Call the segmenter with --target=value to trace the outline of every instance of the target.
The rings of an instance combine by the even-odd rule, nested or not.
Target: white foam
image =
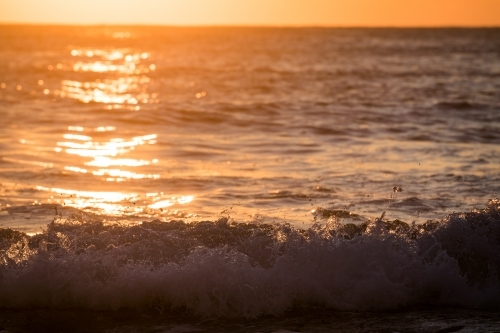
[[[425,304],[491,308],[500,308],[500,293],[498,274],[499,233],[498,205],[493,205],[482,212],[451,216],[443,220],[435,229],[412,239],[404,233],[391,232],[378,225],[370,225],[367,232],[349,239],[336,235],[341,225],[333,223],[303,231],[286,226],[229,225],[225,219],[215,223],[205,222],[194,225],[161,222],[132,227],[106,227],[94,224],[53,225],[46,233],[19,241],[3,237],[0,272],[0,307],[22,307],[79,308],[100,310],[126,308],[138,309],[151,308],[164,312],[176,308],[184,308],[198,315],[210,317],[253,317],[266,314],[278,315],[294,307],[317,306],[350,311],[383,310]]]

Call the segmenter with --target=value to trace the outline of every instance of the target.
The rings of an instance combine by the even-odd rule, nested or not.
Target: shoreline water
[[[152,313],[139,313],[135,311],[123,310],[112,312],[81,311],[75,310],[50,310],[46,309],[32,310],[2,310],[0,314],[0,328],[5,332],[33,332],[40,333],[59,332],[92,333],[96,332],[117,333],[128,333],[155,332],[159,333],[220,332],[248,333],[253,332],[356,332],[402,332],[413,333],[496,332],[500,323],[499,312],[450,308],[434,308],[430,307],[375,313],[338,312],[321,309],[311,309],[307,311],[292,311],[281,317],[272,316],[249,320],[207,319],[192,317],[183,313],[159,315]]]
[[[491,200],[484,209],[466,213],[455,213],[440,220],[419,224],[407,224],[399,220],[389,221],[380,219],[359,224],[340,222],[340,217],[332,216],[306,229],[297,229],[288,224],[267,224],[235,223],[223,217],[213,222],[151,221],[131,226],[82,219],[77,214],[71,219],[55,219],[43,233],[31,236],[9,229],[0,229],[0,306],[7,308],[37,308],[105,310],[127,308],[143,311],[149,309],[184,309],[198,316],[209,318],[251,318],[269,315],[281,315],[288,310],[305,307],[347,311],[382,311],[418,306],[457,306],[470,309],[498,309],[500,267],[497,258],[500,245],[500,201]]]

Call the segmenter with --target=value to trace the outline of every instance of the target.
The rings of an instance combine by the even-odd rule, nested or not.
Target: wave
[[[342,311],[375,311],[425,305],[491,309],[500,309],[500,201],[492,198],[484,209],[454,214],[418,225],[379,219],[357,223],[339,223],[340,212],[329,214],[328,222],[315,224],[307,230],[295,228],[287,224],[249,224],[232,222],[225,218],[194,223],[149,221],[133,227],[84,219],[79,215],[74,215],[65,220],[55,219],[43,233],[32,236],[9,229],[0,229],[0,307],[102,310],[133,309],[154,309],[165,312],[182,309],[196,315],[207,317],[255,317],[268,314],[279,315],[291,309],[313,306]]]
[[[489,106],[484,104],[478,103],[473,103],[466,101],[457,101],[453,102],[440,102],[436,104],[437,108],[443,109],[460,110],[471,110],[484,109],[488,107]]]

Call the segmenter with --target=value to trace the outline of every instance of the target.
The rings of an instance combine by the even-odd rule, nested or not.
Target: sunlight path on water
[[[0,111],[2,118],[0,169],[0,212],[6,212],[0,225],[37,229],[31,213],[11,217],[12,206],[30,210],[45,204],[75,207],[105,219],[147,220],[156,219],[215,220],[222,216],[248,223],[287,223],[304,228],[333,216],[359,223],[377,218],[387,209],[385,219],[422,223],[453,212],[475,209],[500,194],[499,180],[500,150],[497,68],[497,30],[417,29],[294,29],[121,27],[0,27]],[[393,187],[399,186],[405,190],[391,199]]]

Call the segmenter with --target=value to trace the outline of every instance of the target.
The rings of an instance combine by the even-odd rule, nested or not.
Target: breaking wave
[[[449,215],[440,220],[429,221],[419,225],[379,219],[373,222],[341,223],[335,214],[330,214],[328,222],[315,224],[305,231],[286,224],[249,224],[232,222],[225,218],[195,223],[149,221],[136,226],[108,225],[98,221],[84,220],[76,215],[65,220],[55,219],[43,233],[32,236],[9,229],[0,229],[0,308],[39,308],[104,310],[123,309],[153,309],[163,312],[179,309],[205,317],[254,317],[267,314],[279,315],[290,309],[312,306],[347,311],[374,311],[401,308],[414,305],[455,306],[470,308],[496,309],[500,307],[500,201],[492,198],[484,209]]]

